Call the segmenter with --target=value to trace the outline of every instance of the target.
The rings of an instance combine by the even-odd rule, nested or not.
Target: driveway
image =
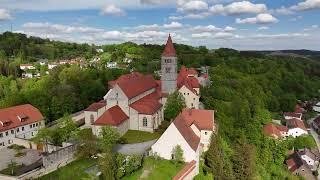
[[[40,154],[37,150],[29,149],[24,149],[20,151],[22,152],[26,152],[26,155],[22,157],[14,157],[17,152],[15,150],[6,148],[2,148],[1,150],[0,148],[0,170],[7,168],[8,164],[12,162],[15,162],[19,164],[23,164],[28,165],[33,163],[42,158]]]
[[[138,154],[142,154],[152,146],[157,140],[150,140],[152,141],[142,142],[144,143],[127,144],[119,144],[115,146],[114,151],[115,151],[122,154],[129,155]]]

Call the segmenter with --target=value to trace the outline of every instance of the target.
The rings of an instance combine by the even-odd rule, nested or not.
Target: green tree
[[[176,117],[186,106],[184,98],[180,93],[176,91],[168,96],[167,101],[165,106],[164,115],[165,120],[170,121]]]
[[[109,180],[113,180],[117,179],[115,177],[116,167],[115,163],[114,156],[113,156],[111,151],[108,151],[110,152],[103,153],[101,157],[99,158],[98,162],[99,168],[101,171],[105,179]]]
[[[182,163],[186,160],[184,160],[184,156],[183,151],[180,145],[176,145],[178,146],[175,146],[172,150],[173,159],[176,164],[181,163]]]
[[[103,152],[109,151],[110,149],[110,152],[112,148],[120,138],[120,136],[116,129],[115,129],[110,126],[107,126],[103,127],[100,133],[100,145]]]
[[[91,129],[83,129],[79,131],[76,138],[79,142],[79,144],[77,147],[77,151],[76,156],[82,158],[87,158],[98,153],[99,149],[98,148],[98,138],[94,135],[93,134]]]

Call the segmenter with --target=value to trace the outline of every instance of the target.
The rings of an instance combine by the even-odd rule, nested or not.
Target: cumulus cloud
[[[199,11],[203,10],[207,10],[208,8],[208,4],[206,2],[199,0],[186,1],[184,0],[178,0],[177,3],[177,10],[181,12]]]
[[[140,25],[136,27],[136,29],[151,30],[158,30],[162,27],[160,25],[156,24],[152,24],[150,25]]]
[[[312,25],[311,27],[305,28],[304,27],[304,31],[312,31],[320,29],[319,26],[320,25]]]
[[[303,2],[301,2],[296,5],[290,7],[290,9],[300,11],[310,10],[313,9],[320,8],[320,0],[306,0]]]
[[[166,4],[171,2],[175,0],[140,0],[140,3],[143,4],[153,5]]]
[[[122,16],[126,15],[125,11],[119,8],[112,4],[106,6],[101,10],[101,14],[104,15],[118,16]]]
[[[264,30],[268,30],[270,28],[266,26],[260,26],[262,27],[258,27],[259,32],[260,31]]]
[[[190,19],[202,19],[207,18],[210,14],[207,12],[202,12],[200,13],[190,13],[185,15],[175,16],[169,16],[169,19],[171,20],[175,20]]]
[[[264,4],[254,4],[248,1],[242,1],[240,2],[234,2],[230,4],[226,5],[218,4],[211,7],[209,11],[214,14],[232,15],[245,14],[250,14],[248,13],[254,14],[263,13],[267,11],[267,6]]]
[[[271,14],[263,13],[264,14],[259,14],[255,17],[240,19],[242,18],[237,18],[236,21],[237,24],[263,24],[274,23],[278,22],[277,18],[273,17]]]
[[[290,9],[286,8],[282,6],[281,8],[275,9],[270,10],[270,13],[275,14],[285,15],[289,15],[294,14],[294,13],[295,12]]]
[[[225,28],[220,28],[213,25],[209,25],[207,26],[197,26],[190,28],[191,31],[198,32],[231,32],[236,30],[236,29],[230,26],[226,26]]]
[[[309,36],[309,34],[303,33],[285,33],[281,34],[259,34],[252,36],[249,37],[252,38],[270,38],[274,39],[279,38],[290,38],[301,37],[305,37]]]
[[[169,29],[179,29],[183,27],[183,25],[181,23],[177,22],[172,22],[169,24],[164,24],[163,27]]]
[[[55,32],[56,33],[96,33],[101,32],[104,30],[102,29],[95,28],[84,26],[72,26],[57,24],[53,24],[46,22],[45,23],[39,22],[30,22],[22,25],[22,27],[28,30],[34,30],[49,33]]]
[[[0,9],[0,21],[3,21],[12,19],[12,15],[10,13],[7,9]]]

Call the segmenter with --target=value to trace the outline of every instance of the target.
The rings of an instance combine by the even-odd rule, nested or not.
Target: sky
[[[197,46],[206,46],[211,49],[223,47],[241,50],[265,50],[298,49],[320,50],[320,0],[222,0],[0,0],[0,32],[11,31],[39,37],[70,42],[87,43],[98,45],[120,43],[130,41],[137,43],[164,44],[170,32],[174,42]]]

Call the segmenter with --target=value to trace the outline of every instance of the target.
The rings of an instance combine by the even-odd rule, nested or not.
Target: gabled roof
[[[214,127],[214,112],[213,110],[209,110],[191,109],[184,109],[181,113],[181,115],[185,120],[187,122],[188,126],[191,126],[193,124],[200,130],[210,130],[212,131]]]
[[[98,118],[94,123],[94,125],[106,125],[117,126],[125,121],[129,119],[129,118],[122,110],[118,105],[115,106],[110,108],[106,111],[103,114],[103,115]]]
[[[139,112],[137,113],[143,114],[152,115],[158,111],[162,106],[162,105],[159,101],[160,97],[157,92],[154,92],[150,94],[129,105],[129,106],[137,111]]]
[[[300,156],[296,153],[295,153],[291,155],[290,155],[288,159],[286,161],[287,166],[289,171],[293,172],[298,169],[303,165],[303,162]]]
[[[84,110],[87,111],[95,112],[102,108],[106,106],[106,103],[103,99],[102,101],[94,103],[92,103],[89,107]]]
[[[302,129],[306,131],[307,131],[307,128],[305,126],[303,121],[295,118],[291,119],[288,119],[287,122],[287,126],[289,129],[298,128]]]
[[[109,84],[112,88],[113,87],[117,84],[129,99],[131,99],[136,96],[153,88],[157,88],[157,84],[155,80],[152,75],[144,75],[140,73],[136,72],[134,72],[132,73],[120,76],[117,80],[113,81],[110,81]]]
[[[277,129],[275,125],[272,124],[268,124],[263,126],[263,130],[264,134],[270,136],[274,136],[274,135],[278,137],[281,137],[281,133],[279,129],[278,128]]]
[[[164,50],[162,54],[162,56],[167,57],[175,57],[176,55],[176,51],[173,44],[170,33]]]
[[[3,109],[0,109],[0,121],[3,123],[0,123],[0,132],[4,131],[21,126],[28,124],[29,124],[43,120],[44,118],[40,111],[36,108],[33,106],[29,104],[24,104],[26,105],[21,105],[7,108]],[[22,121],[20,120],[23,119]]]
[[[179,74],[177,78],[177,86],[179,89],[184,86],[197,95],[198,95],[197,91],[193,88],[200,88],[200,84],[198,79],[196,77],[188,76],[190,75],[189,71],[191,71],[184,66],[182,66],[180,70]],[[194,68],[193,70],[195,71]],[[192,72],[191,73],[192,75]]]
[[[176,127],[181,134],[189,145],[194,151],[196,151],[200,142],[200,138],[195,134],[191,128],[183,118],[182,116],[178,116],[173,122]]]
[[[196,161],[194,160],[188,163],[174,176],[173,180],[182,180],[192,172],[195,167],[196,169]]]
[[[298,103],[295,107],[295,113],[303,113],[303,109]]]

